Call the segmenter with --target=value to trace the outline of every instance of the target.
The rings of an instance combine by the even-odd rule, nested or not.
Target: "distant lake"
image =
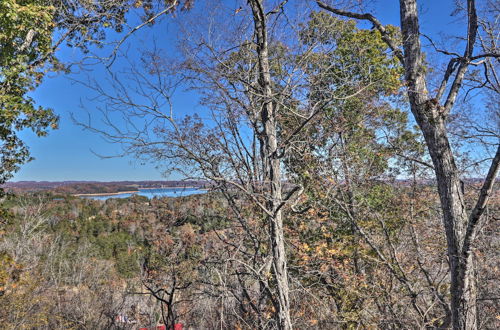
[[[81,197],[93,199],[98,200],[106,200],[110,198],[127,198],[136,195],[144,196],[150,199],[154,197],[178,197],[191,195],[198,194],[203,194],[207,192],[206,190],[202,190],[197,188],[157,188],[153,189],[139,189],[138,192],[130,193],[125,193],[104,195],[86,196],[81,196]]]

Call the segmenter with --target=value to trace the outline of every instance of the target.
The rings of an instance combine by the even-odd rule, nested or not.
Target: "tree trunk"
[[[452,325],[454,329],[477,329],[476,292],[476,287],[473,263],[473,255],[471,249],[464,250],[468,219],[464,199],[463,184],[459,177],[457,169],[447,135],[444,121],[439,115],[438,108],[419,109],[416,104],[411,108],[417,108],[414,113],[418,123],[424,134],[425,140],[434,165],[443,218],[443,223],[447,240],[447,251],[450,267]],[[433,117],[426,119],[426,113]]]
[[[276,281],[278,306],[277,320],[279,329],[292,329],[290,314],[289,291],[285,245],[281,205],[283,201],[282,195],[281,166],[278,148],[276,120],[276,110],[272,98],[271,78],[269,66],[268,44],[267,37],[266,16],[261,0],[249,0],[253,15],[256,37],[259,73],[259,83],[262,94],[262,105],[260,110],[260,119],[264,129],[260,138],[263,148],[261,148],[262,157],[265,164],[264,180],[270,186],[270,197],[267,203],[267,208],[270,212],[268,219],[270,230],[270,240],[273,258],[273,269]]]
[[[452,325],[454,329],[477,329],[476,288],[472,260],[473,256],[470,247],[464,250],[468,218],[465,205],[463,187],[449,142],[447,135],[444,110],[439,104],[439,100],[429,99],[422,59],[418,18],[416,0],[400,0],[401,20],[404,54],[404,65],[411,110],[423,134],[434,166],[443,217],[443,221],[447,242],[447,252],[450,264]]]
[[[464,77],[471,60],[478,26],[475,4],[475,0],[467,0],[467,14],[468,20],[466,46],[463,56],[454,58],[450,62],[444,78],[435,98],[430,98],[426,83],[426,74],[421,48],[419,23],[416,0],[400,0],[400,10],[401,28],[404,52],[402,53],[383,25],[372,14],[361,14],[337,9],[326,4],[320,0],[315,0],[320,7],[335,14],[357,19],[370,21],[381,34],[383,39],[394,52],[394,54],[403,64],[410,106],[412,112],[423,134],[434,166],[443,217],[443,224],[447,241],[447,251],[450,267],[451,321],[453,329],[476,329],[478,325],[476,303],[477,293],[473,261],[472,247],[476,231],[499,169],[500,157],[500,144],[483,184],[477,203],[469,216],[467,213],[464,198],[463,183],[460,179],[454,156],[447,135],[446,118],[456,99]],[[444,103],[440,106],[440,101],[447,88],[447,81],[455,73],[455,77]]]

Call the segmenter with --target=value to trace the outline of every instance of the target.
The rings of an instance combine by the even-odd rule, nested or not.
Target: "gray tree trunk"
[[[443,216],[443,220],[447,241],[447,251],[450,265],[451,285],[451,301],[452,323],[454,329],[477,329],[476,286],[472,263],[472,255],[470,250],[463,251],[468,217],[466,210],[462,185],[447,134],[444,110],[439,104],[437,100],[429,99],[422,59],[418,17],[416,0],[400,0],[401,20],[401,26],[403,38],[404,60],[405,73],[411,110],[423,134],[434,166]]]
[[[260,118],[263,128],[260,139],[262,144],[261,155],[265,164],[265,172],[264,176],[265,182],[270,184],[270,197],[267,203],[267,209],[271,212],[268,216],[271,246],[273,258],[273,270],[276,282],[278,307],[277,320],[279,329],[292,329],[292,325],[290,315],[289,292],[287,265],[281,206],[283,202],[282,194],[281,165],[278,149],[276,114],[271,84],[267,35],[266,17],[262,0],[248,0],[252,10],[256,37],[259,73],[259,81],[263,102],[260,112]]]
[[[443,217],[443,224],[447,241],[447,252],[450,266],[451,324],[454,329],[477,329],[478,325],[476,300],[477,296],[476,281],[472,249],[478,226],[499,170],[500,156],[500,145],[498,145],[496,153],[482,187],[475,206],[468,215],[464,198],[463,183],[460,179],[454,156],[449,142],[446,125],[446,119],[455,102],[468,67],[474,58],[473,51],[478,27],[475,0],[467,0],[467,16],[468,20],[466,46],[463,56],[453,58],[450,62],[440,87],[433,99],[430,95],[426,83],[426,76],[421,48],[419,23],[416,0],[400,0],[400,11],[403,52],[398,48],[396,43],[386,31],[383,25],[372,14],[362,14],[341,10],[330,6],[319,0],[315,0],[320,7],[338,15],[370,21],[380,32],[384,40],[403,64],[410,106],[412,112],[423,134],[434,166]],[[448,80],[454,75],[453,83],[447,88]],[[447,95],[442,103],[441,100],[447,90]]]

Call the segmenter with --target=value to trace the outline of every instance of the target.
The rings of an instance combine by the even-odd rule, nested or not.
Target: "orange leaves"
[[[194,242],[196,237],[195,232],[191,224],[187,223],[189,224],[182,225],[179,229],[179,235],[184,243],[191,244]]]

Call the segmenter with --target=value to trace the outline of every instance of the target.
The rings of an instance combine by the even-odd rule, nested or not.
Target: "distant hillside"
[[[19,192],[51,191],[56,193],[77,194],[108,193],[113,193],[127,191],[136,191],[141,188],[184,187],[206,188],[209,184],[205,181],[122,181],[110,182],[88,181],[64,181],[60,182],[38,181],[20,181],[18,182],[7,182],[3,187],[8,191]]]

